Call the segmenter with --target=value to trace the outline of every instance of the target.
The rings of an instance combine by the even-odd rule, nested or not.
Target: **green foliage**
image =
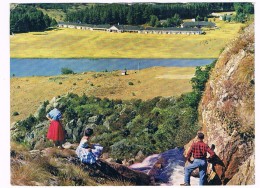
[[[203,17],[202,17],[199,15],[196,16],[196,21],[203,21]]]
[[[254,14],[254,7],[252,3],[234,3],[234,8],[236,12],[236,14],[234,18],[235,21],[243,23],[247,21],[248,21],[249,16],[250,14]]]
[[[74,74],[73,70],[70,69],[65,67],[63,68],[61,68],[61,74]]]
[[[134,85],[133,82],[128,82],[128,85]]]
[[[75,109],[70,106],[68,107],[67,107],[64,113],[64,118],[65,122],[68,122],[73,119],[77,119],[78,116]]]
[[[12,116],[13,115],[14,116],[18,116],[19,114],[17,111],[13,112]]]
[[[153,27],[158,27],[160,24],[158,17],[154,15],[151,15],[150,18],[149,25]]]
[[[138,145],[132,144],[132,141],[127,139],[123,139],[115,143],[111,146],[111,156],[115,158],[121,159],[121,160],[125,158],[129,159],[134,157],[139,150],[140,148],[139,149]]]
[[[200,15],[201,19],[208,16],[211,13],[215,11],[234,11],[233,3],[162,3],[164,4],[157,3],[153,4],[139,3],[131,4],[131,5],[115,3],[109,4],[103,4],[99,3],[81,10],[67,11],[66,17],[65,21],[86,23],[91,24],[118,24],[118,23],[126,25],[139,25],[143,24],[148,23],[152,26],[159,26],[160,24],[158,20],[168,19],[172,19],[173,16],[178,15],[183,19],[194,18],[198,15]],[[178,25],[175,20],[173,25]]]
[[[56,20],[55,19],[51,19],[50,26],[52,27],[56,27],[58,24]]]
[[[205,87],[205,85],[209,77],[211,69],[213,68],[211,67],[214,67],[216,61],[215,61],[210,65],[205,65],[207,66],[203,69],[201,66],[197,66],[196,69],[195,74],[195,78],[194,76],[191,80],[193,91],[196,92],[200,93],[204,91]]]
[[[180,26],[182,22],[181,18],[180,18],[179,14],[175,14],[172,18],[168,18],[167,21],[167,22],[166,26],[169,27],[173,27]]]
[[[42,11],[36,9],[35,7],[28,5],[20,4],[22,5],[19,5],[11,11],[10,16],[10,33],[20,33],[34,31],[42,31],[51,26],[51,23],[55,22],[47,15],[44,15]]]

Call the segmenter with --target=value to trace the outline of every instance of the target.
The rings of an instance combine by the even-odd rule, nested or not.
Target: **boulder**
[[[16,123],[18,122],[13,122],[10,127],[10,129],[11,131],[16,129],[18,124]]]
[[[72,144],[69,142],[64,143],[62,146],[64,147],[62,148],[68,149],[72,149],[76,150],[76,149],[78,146],[78,144]]]
[[[89,123],[98,124],[100,124],[100,122],[102,118],[102,116],[101,115],[98,115],[90,117],[89,116],[88,121]]]
[[[240,166],[238,171],[227,184],[228,185],[254,185],[255,183],[255,159],[254,155],[252,155]]]
[[[105,120],[107,121],[104,121],[103,126],[105,126],[109,131],[110,127],[110,123],[109,120]]]
[[[140,162],[144,160],[145,156],[141,150],[136,154],[135,159],[135,160]]]

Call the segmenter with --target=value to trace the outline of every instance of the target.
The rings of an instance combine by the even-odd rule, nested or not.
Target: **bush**
[[[133,82],[128,82],[128,85],[134,85]]]
[[[64,74],[74,74],[73,70],[72,70],[68,68],[61,68],[61,73]]]
[[[19,114],[17,111],[13,112],[12,116],[13,115],[14,116],[18,116]]]

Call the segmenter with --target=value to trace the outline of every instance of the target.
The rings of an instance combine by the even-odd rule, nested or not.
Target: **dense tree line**
[[[74,11],[68,11],[67,14],[66,21],[74,22],[78,22],[92,24],[121,24],[138,25],[147,23],[152,22],[151,26],[158,24],[158,20],[174,19],[178,18],[175,16],[178,15],[181,19],[201,17],[202,18],[207,17],[211,12],[216,11],[229,11],[234,10],[233,3],[177,3],[171,4],[167,3],[159,4],[135,3],[137,4],[97,4],[91,5],[82,10]],[[179,23],[179,21],[176,22]]]
[[[10,33],[17,33],[35,31],[42,31],[51,26],[56,26],[57,24],[56,20],[51,18],[46,14],[44,16],[43,12],[38,10],[34,7],[27,5],[20,5],[15,8],[16,9],[11,10],[10,17]]]
[[[248,20],[249,14],[254,14],[254,7],[252,3],[234,3],[234,8],[236,12],[236,14],[234,18],[233,19],[238,22],[242,22],[242,23]]]

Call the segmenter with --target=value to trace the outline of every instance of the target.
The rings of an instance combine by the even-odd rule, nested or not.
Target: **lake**
[[[206,65],[211,63],[216,59],[50,59],[30,59],[10,58],[10,76],[22,77],[31,76],[50,76],[57,75],[61,74],[61,69],[66,67],[72,70],[76,73],[93,71],[97,72],[119,70],[125,70],[123,69],[132,70],[140,70],[146,68],[157,66],[172,67],[190,67],[201,66]]]

